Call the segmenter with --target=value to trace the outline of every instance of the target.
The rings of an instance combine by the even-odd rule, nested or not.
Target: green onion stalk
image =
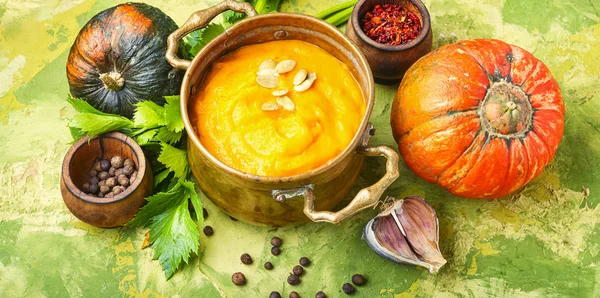
[[[331,7],[317,14],[316,17],[322,19],[327,22],[335,26],[339,26],[347,22],[351,15],[355,4],[357,3],[357,0],[351,0]]]

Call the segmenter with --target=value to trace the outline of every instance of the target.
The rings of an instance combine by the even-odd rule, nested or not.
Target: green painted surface
[[[0,297],[63,297],[68,296],[107,297],[135,296],[266,297],[274,289],[288,294],[292,288],[283,281],[300,256],[309,256],[313,261],[296,290],[304,297],[312,297],[317,290],[324,290],[330,298],[344,296],[340,287],[355,273],[364,273],[369,279],[368,285],[359,288],[356,297],[472,297],[489,296],[512,297],[600,297],[600,174],[600,5],[594,1],[576,1],[508,0],[504,1],[432,0],[426,1],[432,16],[435,47],[460,39],[481,37],[498,38],[525,48],[547,64],[561,86],[567,109],[565,135],[554,160],[541,176],[518,193],[493,201],[477,201],[453,197],[438,187],[420,180],[401,163],[401,178],[385,193],[399,198],[417,193],[432,203],[440,218],[441,247],[449,262],[436,276],[415,267],[394,264],[374,255],[360,238],[362,228],[378,211],[364,212],[338,226],[327,224],[309,224],[285,228],[256,227],[233,221],[209,202],[204,201],[211,215],[205,222],[215,228],[215,235],[208,239],[201,234],[200,252],[167,283],[150,249],[140,250],[145,231],[132,229],[99,229],[88,226],[72,216],[62,202],[59,189],[59,166],[71,140],[66,124],[73,111],[64,100],[68,89],[65,73],[66,54],[80,27],[94,14],[117,3],[113,1],[3,1],[0,7]],[[378,130],[372,144],[394,145],[389,124],[389,109],[397,86],[377,86],[377,101],[372,120]],[[153,1],[148,2],[162,9],[181,25],[190,13],[217,1]],[[383,160],[369,159],[352,194],[382,176]],[[312,13],[338,1],[287,0],[281,10]],[[269,239],[275,234],[284,239],[281,256],[270,256]],[[233,286],[229,277],[236,271],[245,272],[249,284],[242,288]],[[239,257],[244,251],[251,254],[256,262],[248,267],[240,263]],[[269,271],[262,270],[262,262],[272,261],[276,269]]]

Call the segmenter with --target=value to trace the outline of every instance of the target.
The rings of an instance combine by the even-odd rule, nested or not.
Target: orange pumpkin
[[[418,60],[407,72],[403,79],[393,103],[391,115],[391,123],[395,140],[406,165],[421,178],[444,187],[454,195],[471,198],[497,198],[514,192],[538,176],[552,159],[562,138],[564,127],[564,105],[559,87],[547,67],[530,53],[516,46],[497,40],[475,39],[444,46]]]

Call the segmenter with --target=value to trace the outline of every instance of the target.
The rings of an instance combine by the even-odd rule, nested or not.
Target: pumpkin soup
[[[366,110],[366,103],[360,88],[346,65],[319,47],[299,40],[282,40],[242,47],[215,62],[194,96],[190,105],[190,119],[204,147],[215,157],[232,168],[255,175],[277,177],[299,174],[319,167],[337,156],[348,146],[358,129]]]

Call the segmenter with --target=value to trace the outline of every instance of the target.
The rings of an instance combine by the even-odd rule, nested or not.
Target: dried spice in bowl
[[[416,14],[410,11],[405,7],[394,4],[385,4],[383,5],[376,5],[369,11],[365,15],[362,19],[362,28],[366,35],[373,40],[382,44],[395,45],[406,43],[416,38],[420,32],[422,28],[421,22]]]

